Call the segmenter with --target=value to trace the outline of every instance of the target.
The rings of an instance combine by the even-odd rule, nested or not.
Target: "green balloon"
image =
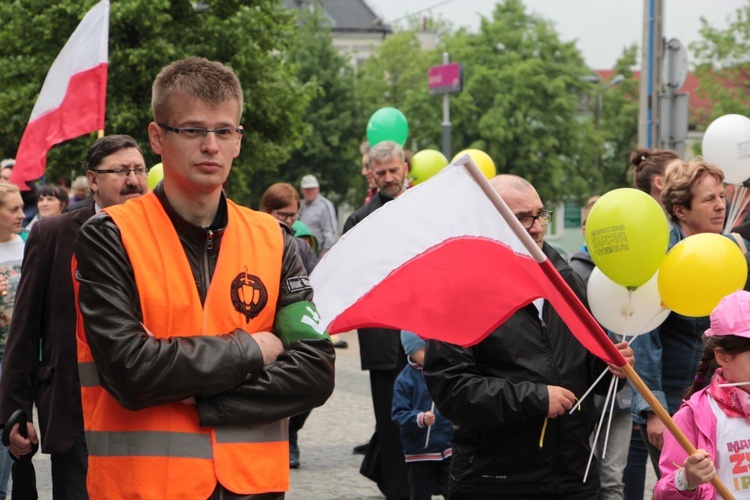
[[[380,142],[388,140],[395,142],[403,147],[408,136],[409,129],[407,120],[403,113],[398,109],[391,107],[383,107],[376,111],[370,118],[367,125],[366,135],[371,146],[374,146]]]
[[[440,152],[436,150],[426,149],[418,152],[413,156],[410,166],[409,172],[409,176],[413,184],[416,185],[428,179],[445,167],[448,163],[447,158]]]

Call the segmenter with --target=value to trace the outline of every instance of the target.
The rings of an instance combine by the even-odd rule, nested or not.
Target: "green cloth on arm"
[[[285,345],[298,340],[318,340],[322,339],[331,340],[326,330],[326,325],[321,324],[321,319],[314,304],[309,301],[300,301],[283,308],[277,312],[275,320],[275,332]]]

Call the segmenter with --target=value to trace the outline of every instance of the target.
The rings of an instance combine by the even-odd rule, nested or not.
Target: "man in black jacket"
[[[323,404],[333,390],[335,353],[312,302],[312,291],[292,236],[283,232],[273,217],[238,206],[225,197],[222,187],[241,148],[243,93],[235,72],[221,63],[190,57],[167,65],[155,79],[152,94],[153,121],[148,128],[152,149],[163,158],[164,180],[147,196],[95,216],[80,229],[77,240],[79,303],[82,321],[78,328],[80,368],[89,455],[88,488],[99,497],[281,499],[288,487],[289,465],[286,418]]]
[[[388,500],[410,497],[410,489],[407,481],[405,461],[399,435],[399,428],[391,419],[394,382],[407,361],[400,340],[400,331],[377,328],[363,328],[358,331],[362,369],[369,370],[372,398],[376,422],[376,429],[369,443],[360,472],[377,483],[379,488]],[[368,203],[350,215],[344,226],[344,234],[370,214],[405,192],[405,185],[408,169],[402,147],[391,141],[382,141],[369,150],[369,167],[378,191]]]
[[[54,499],[86,499],[87,450],[84,438],[80,388],[77,364],[75,330],[76,318],[71,271],[71,262],[75,249],[75,236],[81,225],[99,209],[117,205],[146,193],[147,188],[144,159],[140,147],[129,135],[110,135],[98,139],[89,149],[84,163],[88,182],[93,194],[91,202],[79,209],[59,216],[39,221],[32,229],[26,244],[21,278],[0,378],[0,421],[5,422],[15,410],[22,409],[26,411],[28,439],[20,435],[17,430],[12,430],[10,452],[18,457],[28,453],[31,442],[38,443],[37,433],[32,421],[32,406],[37,405],[43,452],[50,454]]]
[[[428,343],[424,372],[428,386],[438,409],[455,424],[450,491],[450,499],[528,499],[537,498],[598,499],[599,481],[596,466],[592,467],[585,484],[583,479],[590,450],[589,439],[596,419],[593,398],[587,398],[571,416],[568,412],[606,366],[587,351],[575,338],[559,316],[545,300],[539,299],[519,310],[480,343],[470,348],[435,342]],[[585,300],[585,289],[580,278],[544,240],[545,227],[551,220],[551,212],[546,210],[533,186],[520,177],[501,174],[490,181],[529,234],[580,298]],[[632,362],[632,350],[624,343],[617,346],[622,354]],[[621,369],[611,368],[619,376],[623,376]]]

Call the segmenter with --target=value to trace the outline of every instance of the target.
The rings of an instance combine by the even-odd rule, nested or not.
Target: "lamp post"
[[[597,90],[595,108],[595,128],[598,132],[600,129],[600,123],[603,105],[603,94],[608,90],[620,84],[625,81],[625,77],[621,74],[617,74],[608,82],[604,85],[599,84],[599,86]]]
[[[594,123],[595,129],[598,133],[600,129],[600,125],[603,106],[603,94],[608,90],[620,84],[625,81],[625,77],[620,74],[615,75],[612,79],[605,83],[598,74],[594,73],[593,74],[584,78],[586,81],[597,85],[596,91],[594,113]],[[601,162],[601,144],[597,144],[597,149],[595,163],[596,168],[599,169]]]

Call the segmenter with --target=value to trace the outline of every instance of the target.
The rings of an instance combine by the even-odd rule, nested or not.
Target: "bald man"
[[[593,466],[585,483],[583,479],[590,451],[589,439],[597,418],[593,398],[586,398],[572,415],[568,412],[606,366],[591,354],[578,342],[557,313],[544,299],[538,299],[520,309],[479,344],[467,349],[446,343],[430,342],[427,347],[424,372],[429,389],[440,412],[454,423],[454,434],[450,492],[450,500],[473,499],[529,499],[533,498],[598,499],[600,485],[597,466]],[[552,218],[533,186],[520,176],[501,175],[489,180],[522,225],[578,296],[585,301],[585,288],[580,278],[544,239],[545,228]],[[632,351],[625,343],[617,346],[626,359],[632,360]],[[610,379],[606,378],[599,386],[605,391]]]

